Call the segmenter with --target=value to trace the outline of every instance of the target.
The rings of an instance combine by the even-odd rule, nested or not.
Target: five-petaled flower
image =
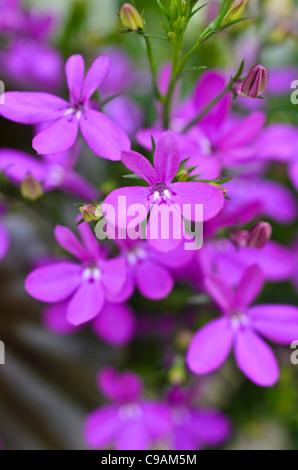
[[[74,144],[77,138],[79,127],[86,142],[94,153],[110,160],[120,160],[121,152],[130,149],[130,142],[126,134],[105,115],[94,108],[93,104],[90,99],[106,76],[109,70],[109,60],[107,56],[102,56],[95,59],[84,79],[84,58],[80,55],[73,55],[68,59],[65,69],[68,86],[70,93],[70,102],[48,93],[30,92],[5,92],[5,104],[1,106],[0,113],[3,117],[19,123],[32,124],[46,123],[49,125],[33,138],[33,148],[40,154],[56,154],[64,152]]]
[[[272,386],[278,380],[279,374],[277,361],[270,347],[261,339],[259,335],[279,344],[289,344],[298,337],[298,308],[289,305],[267,304],[249,307],[250,303],[257,297],[263,286],[263,273],[257,265],[253,265],[245,271],[236,292],[226,284],[222,278],[217,276],[211,276],[205,279],[205,288],[223,311],[223,317],[212,321],[206,325],[195,334],[190,345],[187,356],[187,362],[190,369],[197,374],[204,374],[214,371],[224,363],[234,346],[235,359],[240,370],[252,381],[260,386]]]

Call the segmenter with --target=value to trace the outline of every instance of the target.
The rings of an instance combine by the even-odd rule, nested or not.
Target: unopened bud
[[[255,65],[249,72],[241,87],[241,96],[246,97],[252,98],[256,98],[264,92],[267,86],[268,82],[268,71],[264,66],[260,65]]]
[[[84,204],[86,205],[80,207],[79,209],[82,215],[82,217],[85,222],[98,221],[103,217],[101,206],[97,206],[92,204]]]
[[[225,17],[223,21],[224,23],[237,20],[241,17],[245,9],[248,2],[248,0],[235,0],[232,4]]]
[[[25,177],[21,183],[20,188],[21,194],[23,198],[28,199],[32,201],[36,200],[43,195],[43,190],[42,186],[32,175],[28,173]]]
[[[260,249],[264,247],[267,242],[270,238],[272,233],[272,228],[270,224],[266,222],[258,222],[257,224],[253,226],[249,233],[247,241],[247,247]]]
[[[188,176],[189,176],[188,172],[185,168],[181,168],[183,169],[179,170],[176,176],[178,180],[179,181],[184,182],[188,180]]]
[[[143,19],[135,7],[128,3],[125,3],[121,6],[120,11],[120,19],[124,27],[125,27],[133,31],[138,31],[143,29],[144,27]]]

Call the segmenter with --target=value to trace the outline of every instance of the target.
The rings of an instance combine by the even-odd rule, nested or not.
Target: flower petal
[[[143,179],[150,185],[152,185],[157,182],[157,176],[155,171],[150,162],[142,155],[136,152],[132,151],[124,151],[121,156],[121,160],[126,167],[134,173]]]
[[[72,254],[80,260],[86,259],[86,252],[81,244],[75,235],[65,226],[57,225],[54,232],[55,233],[55,237],[60,246],[70,253]]]
[[[144,417],[144,420],[148,428],[153,439],[155,440],[159,439],[170,431],[173,423],[172,422],[171,414],[168,406],[164,404],[160,403],[156,403],[152,401],[144,401],[141,406]]]
[[[77,326],[90,320],[97,316],[100,312],[104,304],[105,297],[104,296],[104,292],[102,286],[100,282],[83,282],[78,290],[71,299],[67,308],[67,320],[72,324]]]
[[[109,293],[111,295],[119,293],[124,284],[126,277],[127,269],[125,260],[121,257],[120,257],[105,261],[102,265],[102,282],[105,288]]]
[[[83,84],[85,69],[84,59],[81,55],[77,54],[78,55],[72,55],[67,61],[65,66],[65,70],[67,82],[70,93],[70,98],[73,103],[80,101]]]
[[[241,309],[246,307],[256,299],[260,293],[263,287],[264,281],[264,277],[262,272],[259,266],[255,264],[246,269],[240,281],[238,289],[236,296],[237,300],[236,299],[237,306]]]
[[[278,365],[275,357],[270,347],[256,334],[249,328],[239,329],[237,334],[234,353],[237,364],[239,368],[251,381],[260,386],[272,386],[277,382],[279,375]]]
[[[210,322],[198,331],[194,336],[189,347],[186,360],[188,366],[193,373],[200,374],[205,374],[213,371],[220,367],[227,358],[231,351],[234,339],[234,335],[229,318],[220,318]]]
[[[289,344],[298,338],[298,308],[290,305],[265,304],[267,305],[259,305],[248,308],[247,313],[251,320],[253,327],[262,335],[271,341],[281,344]]]
[[[88,181],[79,174],[74,171],[68,170],[64,175],[62,182],[60,184],[60,188],[64,191],[68,192],[78,197],[83,199],[92,201],[97,199],[99,193],[97,188],[96,188]]]
[[[87,252],[88,253],[90,258],[94,260],[95,259],[99,259],[102,257],[101,254],[101,248],[99,243],[89,224],[87,222],[83,222],[77,226],[77,229],[80,235],[82,241],[85,248],[85,252]]]
[[[80,118],[80,126],[82,134],[88,145],[95,154],[110,160],[120,160],[122,151],[126,151],[130,150],[130,141],[126,134],[107,117],[103,113],[90,109]]]
[[[80,265],[68,262],[61,262],[39,268],[30,273],[25,282],[25,289],[30,295],[40,301],[52,303],[59,302],[67,299],[77,288],[80,284],[82,279],[82,269]]]
[[[223,150],[231,147],[242,146],[247,145],[253,142],[260,133],[264,125],[266,118],[265,114],[261,112],[257,111],[250,114],[250,115],[233,124],[229,130],[221,135],[220,139],[217,143]]]
[[[157,142],[155,154],[154,159],[154,166],[159,182],[163,182],[170,183],[175,176],[179,168],[180,162],[180,157],[179,148],[177,140],[174,134],[170,131],[166,131]]]
[[[96,449],[106,447],[113,441],[119,425],[118,420],[118,407],[109,405],[100,408],[94,411],[87,416],[84,427],[84,439],[89,447]]]
[[[135,270],[135,274],[136,284],[139,290],[144,297],[154,300],[158,300],[167,297],[172,290],[174,285],[174,281],[172,276],[168,270],[156,262],[147,259],[140,262],[136,265]]]
[[[136,331],[136,319],[134,313],[128,305],[123,305],[113,304],[109,302],[106,302],[102,310],[93,323],[93,329],[99,338],[115,346],[121,346],[126,344],[131,341]]]
[[[57,334],[65,335],[73,333],[79,330],[78,328],[71,324],[67,321],[66,316],[68,301],[62,302],[48,306],[44,309],[43,314],[43,321],[46,327]]]
[[[96,59],[91,66],[86,76],[83,87],[82,96],[82,100],[89,100],[94,93],[99,87],[101,83],[107,75],[109,71],[110,67],[110,62],[108,56],[101,56]]]
[[[112,367],[107,366],[100,370],[97,376],[97,384],[99,389],[105,396],[111,400],[123,403],[130,403],[138,401],[142,392],[143,385],[141,380],[139,376],[134,373],[129,371],[125,372],[119,373]]]
[[[45,181],[47,171],[45,166],[42,160],[20,151],[9,149],[0,149],[0,169],[5,175],[9,180],[16,184],[20,183],[25,177],[28,173],[38,181],[41,182]]]
[[[193,182],[180,182],[178,183],[171,184],[172,193],[176,194],[173,198],[173,202],[179,205],[182,214],[188,214],[183,207],[185,205],[190,205],[191,213],[190,211],[190,216],[184,217],[190,220],[201,222],[201,212],[199,210],[196,214],[195,205],[199,204],[203,205],[203,221],[206,221],[216,216],[222,209],[225,201],[223,193],[221,190],[207,183]]]
[[[128,419],[125,423],[118,431],[116,441],[116,450],[147,450],[150,445],[150,438],[148,430],[143,420],[139,419]]]
[[[230,312],[234,306],[235,302],[235,296],[234,292],[224,280],[221,276],[211,275],[206,277],[204,281],[204,286],[207,292],[214,300],[222,310],[226,313]]]
[[[53,120],[59,119],[63,114],[69,105],[65,100],[47,93],[27,92],[6,92],[4,96],[5,98],[5,104],[0,106],[0,115],[15,122],[26,124],[37,124],[41,122],[47,122]]]
[[[53,154],[51,155],[59,154],[66,151],[68,149],[73,146],[76,140],[78,132],[78,119],[74,116],[65,116],[55,122],[47,128],[38,134],[33,140],[32,145],[35,150],[40,154]]]

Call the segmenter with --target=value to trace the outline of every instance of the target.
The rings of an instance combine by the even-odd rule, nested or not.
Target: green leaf
[[[209,4],[207,3],[204,4],[195,10],[190,13],[189,18],[190,19],[199,11],[203,8]]]
[[[76,225],[77,226],[82,225],[80,224],[84,223],[84,219],[83,218],[79,220]]]
[[[129,174],[127,175],[122,175],[123,178],[130,179],[136,179],[140,180],[141,179],[138,175],[134,174]]]
[[[152,152],[153,156],[155,154],[156,146],[156,144],[153,136],[151,133]]]
[[[244,59],[243,59],[239,67],[237,72],[233,78],[234,80],[236,79],[240,79],[242,75],[244,67],[245,61]]]
[[[170,20],[170,15],[169,13],[161,2],[160,0],[157,0],[157,3],[159,7],[163,13],[166,17],[169,22]]]
[[[169,41],[169,38],[168,37],[158,36],[153,35],[145,33],[141,35],[144,35],[142,36],[148,37],[154,39],[161,39],[159,40]]]

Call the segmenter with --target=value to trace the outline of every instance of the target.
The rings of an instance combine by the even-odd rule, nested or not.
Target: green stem
[[[150,67],[153,80],[154,93],[155,93],[156,98],[161,102],[162,98],[157,85],[157,72],[153,54],[153,50],[151,42],[149,37],[144,35],[143,36],[145,41],[147,53],[149,60]]]
[[[229,92],[231,91],[231,79],[226,86],[219,95],[218,95],[195,116],[187,125],[183,128],[182,133],[186,133],[187,132],[196,124],[203,118],[204,118],[213,107]]]

